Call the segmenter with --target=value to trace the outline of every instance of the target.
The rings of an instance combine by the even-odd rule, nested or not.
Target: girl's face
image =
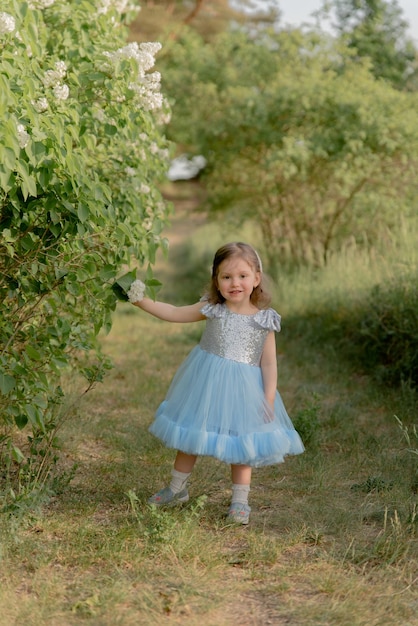
[[[239,257],[232,257],[223,261],[219,266],[217,277],[217,287],[226,302],[239,306],[245,304],[249,304],[250,297],[254,289],[260,282],[260,273],[255,271],[253,267],[245,260]]]

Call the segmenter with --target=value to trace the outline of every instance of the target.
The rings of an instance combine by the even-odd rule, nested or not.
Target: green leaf
[[[0,372],[0,390],[3,395],[5,395],[9,393],[15,386],[16,382],[15,378],[2,372]]]
[[[158,280],[154,278],[150,279],[146,279],[145,282],[146,286],[151,287],[162,287],[162,283]]]
[[[40,352],[36,349],[29,345],[27,345],[25,350],[27,355],[31,358],[30,359],[38,361],[42,359],[42,356]]]
[[[77,212],[78,217],[83,224],[90,216],[90,212],[89,208],[85,204],[79,203],[78,207]]]
[[[15,169],[16,160],[16,156],[14,152],[11,148],[5,147],[3,151],[2,157],[4,165],[11,170]]]
[[[69,270],[66,268],[60,268],[58,267],[54,269],[56,279],[59,280],[66,276],[68,274]]]
[[[116,280],[112,286],[112,290],[115,295],[119,300],[124,301],[128,301],[127,291],[132,283],[136,278],[136,269],[135,269],[125,274]]]
[[[28,169],[27,164],[22,161],[18,161],[16,164],[16,169],[20,176],[22,180],[22,192],[26,201],[29,195],[34,197],[38,196],[37,195],[36,179],[30,175]]]
[[[99,277],[103,282],[107,282],[109,280],[114,278],[115,274],[115,270],[113,265],[105,265],[99,272]]]
[[[15,446],[13,446],[12,449],[12,456],[14,460],[18,463],[22,463],[25,459],[25,457],[19,448]]]
[[[118,129],[116,125],[109,124],[105,124],[104,126],[104,130],[107,135],[110,136],[114,136],[118,131]]]
[[[28,422],[28,418],[27,415],[23,414],[20,414],[15,416],[15,422],[17,427],[21,430],[26,426]]]
[[[7,193],[12,187],[10,184],[11,174],[12,173],[8,170],[5,171],[3,167],[1,165],[0,167],[0,185],[4,192]]]

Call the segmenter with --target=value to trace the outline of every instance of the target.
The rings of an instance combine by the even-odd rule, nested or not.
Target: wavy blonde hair
[[[241,242],[233,242],[224,245],[216,251],[212,266],[212,275],[210,284],[207,291],[207,297],[209,302],[213,304],[223,303],[225,300],[218,289],[217,280],[220,264],[224,261],[231,258],[240,258],[246,261],[252,268],[256,272],[260,272],[260,281],[259,286],[255,287],[249,299],[256,307],[261,309],[266,308],[270,305],[271,297],[269,293],[266,289],[261,260],[258,254],[254,248],[248,244]]]

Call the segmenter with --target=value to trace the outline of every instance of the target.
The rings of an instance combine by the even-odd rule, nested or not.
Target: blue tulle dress
[[[199,345],[194,348],[179,368],[174,377],[166,397],[159,407],[149,430],[169,447],[191,454],[212,456],[229,464],[248,465],[255,467],[283,462],[285,456],[299,454],[304,451],[304,446],[287,413],[277,390],[273,414],[265,400],[260,361],[268,331],[280,331],[280,315],[273,309],[260,310],[253,315],[244,315],[231,312],[225,304],[202,303],[201,313],[206,317],[206,326]]]

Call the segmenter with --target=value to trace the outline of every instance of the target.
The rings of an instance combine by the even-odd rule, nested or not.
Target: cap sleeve
[[[215,304],[210,303],[206,301],[206,303],[201,307],[200,311],[205,317],[210,318],[217,318],[224,317],[226,313],[224,305],[219,303]]]
[[[274,309],[270,308],[269,309],[261,310],[256,314],[254,318],[258,325],[265,329],[277,332],[280,332],[281,328],[281,317]]]

